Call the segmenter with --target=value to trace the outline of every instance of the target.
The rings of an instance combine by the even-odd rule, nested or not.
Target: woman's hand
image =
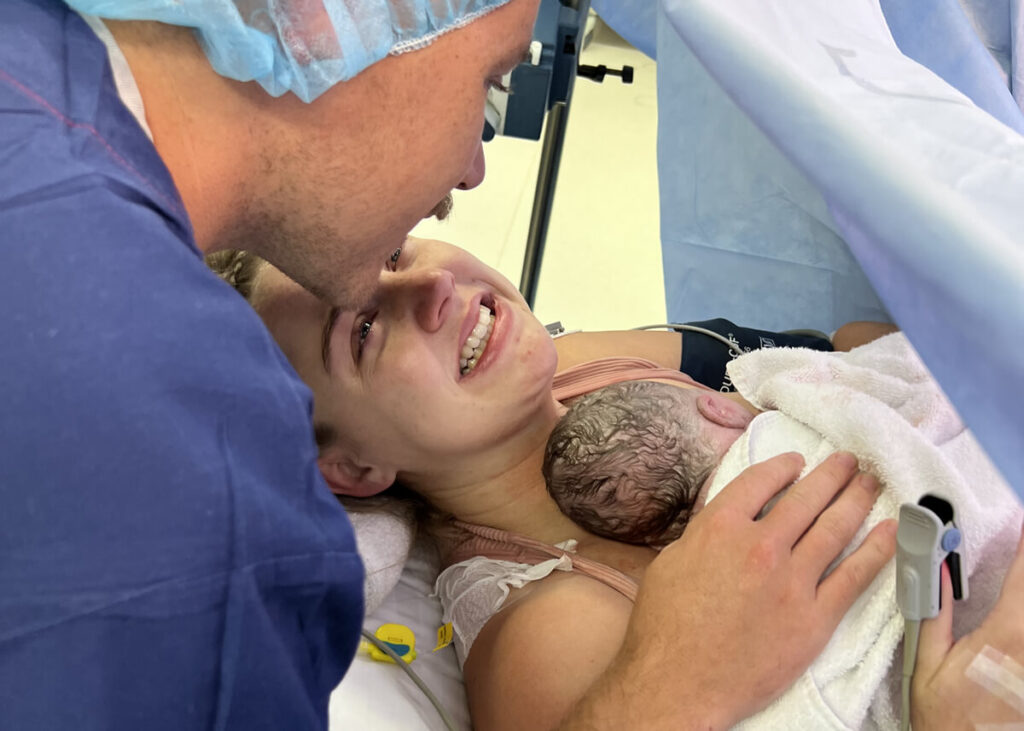
[[[954,643],[952,633],[953,602],[951,581],[946,566],[942,567],[942,608],[937,618],[922,622],[918,654],[912,686],[911,707],[912,727],[924,731],[939,729],[1016,728],[1024,719],[1024,580],[1024,535],[1016,556],[1006,576],[999,600],[980,627]]]
[[[763,520],[755,519],[768,501],[797,478],[804,464],[799,455],[782,455],[747,469],[694,518],[680,539],[666,548],[647,569],[622,647],[614,662],[565,722],[565,728],[616,728],[643,720],[644,728],[724,728],[759,710],[784,691],[822,650],[844,614],[895,552],[895,521],[884,521],[823,582],[820,577],[857,532],[878,494],[877,480],[858,472],[855,457],[841,452],[829,458],[787,492]]]

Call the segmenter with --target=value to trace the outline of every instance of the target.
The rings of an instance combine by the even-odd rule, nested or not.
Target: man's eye
[[[398,262],[400,258],[403,248],[399,247],[392,253],[388,260],[387,265],[388,270],[393,272],[397,270]]]
[[[501,93],[508,94],[514,93],[510,83],[508,86],[504,81],[506,77],[510,79],[510,75],[505,77],[492,77],[487,80],[487,86],[489,90],[493,90]]]

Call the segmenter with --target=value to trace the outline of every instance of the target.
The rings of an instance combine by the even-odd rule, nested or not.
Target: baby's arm
[[[494,616],[478,635],[464,668],[465,680],[474,729],[553,729],[607,667],[620,648],[632,607],[632,603],[614,590],[588,577],[571,574],[557,574],[519,591],[531,590]]]

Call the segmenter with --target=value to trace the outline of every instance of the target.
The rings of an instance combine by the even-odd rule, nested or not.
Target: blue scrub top
[[[53,0],[0,1],[0,729],[301,729],[326,727],[327,699],[354,655],[363,612],[363,571],[349,522],[319,475],[311,426],[311,397],[244,300],[205,269],[179,196],[155,149],[117,95],[104,47],[78,15]]]

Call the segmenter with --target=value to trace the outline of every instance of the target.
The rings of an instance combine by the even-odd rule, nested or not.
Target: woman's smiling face
[[[260,276],[255,305],[290,361],[315,394],[314,420],[337,433],[336,443],[360,467],[415,476],[441,473],[457,459],[465,461],[500,446],[552,409],[551,382],[557,359],[551,338],[509,280],[462,249],[446,243],[411,238],[387,261],[379,281],[379,288],[370,305],[358,312],[332,309],[268,266]]]

